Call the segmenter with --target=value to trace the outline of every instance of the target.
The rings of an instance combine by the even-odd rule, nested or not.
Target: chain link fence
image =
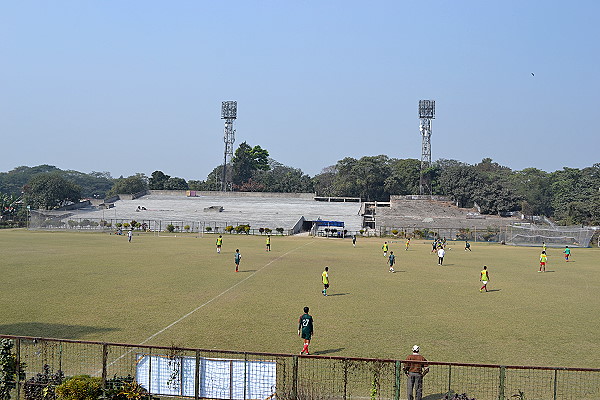
[[[30,400],[31,387],[38,384],[37,392],[53,393],[54,386],[66,377],[85,375],[101,378],[103,385],[120,380],[134,379],[155,397],[169,397],[203,399],[279,399],[302,400],[390,399],[398,400],[407,398],[406,386],[407,380],[403,372],[405,360],[372,359],[241,352],[95,342],[0,335],[12,341],[14,357],[25,373],[25,378],[14,383],[13,398]],[[428,362],[431,371],[424,377],[423,398],[427,400],[443,399],[456,393],[480,400],[503,400],[512,398],[532,400],[600,400],[600,369],[508,366],[433,362]],[[44,375],[55,379],[39,379]]]

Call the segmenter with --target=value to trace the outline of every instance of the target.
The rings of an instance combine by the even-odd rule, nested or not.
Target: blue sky
[[[342,158],[383,154],[397,158],[420,158],[421,146],[417,108],[419,99],[436,99],[436,114],[432,136],[432,159],[456,159],[473,164],[486,157],[517,170],[533,166],[550,172],[566,166],[580,168],[599,162],[598,150],[600,95],[599,1],[261,1],[76,1],[6,1],[0,4],[0,133],[3,144],[0,172],[22,165],[49,164],[85,172],[108,171],[115,177],[142,172],[149,175],[156,169],[187,179],[202,179],[223,160],[223,122],[220,118],[221,100],[238,100],[236,147],[243,141],[266,148],[274,159],[313,175]]]

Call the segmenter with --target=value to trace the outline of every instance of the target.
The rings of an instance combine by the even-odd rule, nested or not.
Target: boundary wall
[[[84,374],[100,378],[103,386],[133,377],[154,396],[171,396],[198,400],[202,398],[235,399],[341,399],[407,399],[407,378],[403,372],[408,362],[400,359],[357,358],[313,355],[307,356],[271,353],[246,352],[99,342],[6,335],[0,336],[14,344],[13,353],[16,364],[24,369],[26,379],[12,382],[16,387],[11,393],[16,400],[24,398],[24,387],[34,382],[37,374],[62,372],[67,377]],[[596,400],[600,398],[600,369],[594,368],[541,367],[437,362],[427,361],[430,372],[424,377],[423,398],[430,400],[440,400],[454,393],[463,393],[478,400],[507,400],[511,398],[558,400]],[[259,386],[264,395],[257,397],[248,392]],[[270,366],[262,371],[251,367],[261,364]],[[208,385],[213,395],[205,396],[202,391]],[[45,384],[43,390],[54,392],[50,385]],[[205,368],[207,362],[212,363],[213,369]],[[216,363],[221,365],[220,371],[214,368]]]

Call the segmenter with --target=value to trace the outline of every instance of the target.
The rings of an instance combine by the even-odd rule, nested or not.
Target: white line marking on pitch
[[[254,272],[235,284],[191,311],[170,324],[147,338],[138,344],[143,345],[172,327],[212,302],[230,291],[239,285],[252,277],[256,274],[276,261],[301,248],[313,243],[313,241],[302,245],[287,252],[272,260],[259,269]],[[107,365],[112,365],[122,358],[131,353],[134,350],[130,350],[119,357]]]

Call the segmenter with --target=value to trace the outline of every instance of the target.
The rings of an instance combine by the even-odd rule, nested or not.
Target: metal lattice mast
[[[422,137],[422,150],[420,176],[420,194],[432,194],[431,182],[428,176],[425,176],[425,172],[431,165],[431,133],[432,121],[435,117],[435,100],[419,100],[419,106],[420,130]]]
[[[221,119],[225,119],[224,138],[225,146],[223,167],[222,170],[221,191],[227,191],[228,187],[230,188],[230,182],[228,182],[227,167],[233,156],[233,145],[235,141],[235,131],[233,124],[237,116],[237,101],[222,101]]]

